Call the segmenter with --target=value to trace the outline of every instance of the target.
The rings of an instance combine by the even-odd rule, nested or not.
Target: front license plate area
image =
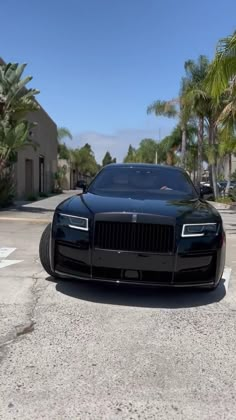
[[[139,270],[155,271],[159,271],[174,272],[174,256],[166,255],[146,254],[142,253],[136,254],[136,253],[117,251],[95,250],[92,256],[92,265],[98,267],[104,267],[135,271]]]

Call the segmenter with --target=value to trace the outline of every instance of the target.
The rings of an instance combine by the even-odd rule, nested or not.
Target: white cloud
[[[102,160],[107,150],[111,153],[112,157],[116,157],[118,162],[122,162],[125,155],[126,155],[129,145],[132,144],[132,146],[137,147],[140,141],[145,138],[152,138],[158,141],[159,135],[158,130],[152,129],[122,129],[110,134],[106,134],[97,132],[92,132],[88,131],[79,133],[73,136],[73,141],[67,144],[73,147],[82,147],[86,143],[90,144],[95,154],[97,162],[101,163]],[[167,127],[163,130],[162,128],[161,136],[163,137],[169,134],[171,128]]]

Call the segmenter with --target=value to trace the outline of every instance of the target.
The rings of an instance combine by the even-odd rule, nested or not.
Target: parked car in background
[[[79,189],[81,190],[82,188],[83,192],[85,190],[87,185],[86,182],[87,181],[82,180],[78,180],[75,185],[74,189]]]
[[[229,190],[229,197],[234,198],[232,199],[236,200],[236,181],[230,181]],[[219,181],[218,183],[220,195],[225,196],[226,191],[228,183],[228,181]]]
[[[208,183],[202,183],[204,182],[200,183],[200,192],[202,197],[207,200],[213,200],[214,198],[214,192],[212,186]]]
[[[202,197],[207,200],[214,200],[214,193],[213,188],[210,183],[202,182],[200,184],[200,189]],[[228,182],[229,181],[218,181],[217,184],[218,192],[220,196],[224,196],[225,194]],[[231,193],[236,187],[236,182],[231,181],[230,183],[229,190],[229,195],[231,195]]]

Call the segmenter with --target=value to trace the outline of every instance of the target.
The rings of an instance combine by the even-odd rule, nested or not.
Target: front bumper
[[[182,287],[211,287],[215,285],[219,282],[223,272],[224,264],[224,257],[222,249],[218,250],[212,250],[188,253],[177,253],[173,255],[141,254],[126,252],[98,250],[94,252],[89,250],[82,250],[63,243],[55,243],[54,266],[54,272],[61,277],[69,277],[83,280],[87,280],[146,285]]]
[[[84,232],[66,227],[58,227],[54,224],[52,230],[50,259],[52,271],[60,277],[77,279],[89,281],[96,281],[157,286],[178,287],[212,287],[218,284],[223,274],[225,259],[225,236],[223,231],[217,236],[194,238],[181,238],[177,232],[173,252],[165,253],[134,252],[102,249],[94,247],[93,230]]]

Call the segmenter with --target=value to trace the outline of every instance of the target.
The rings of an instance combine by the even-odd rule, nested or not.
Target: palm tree
[[[58,143],[61,143],[62,141],[63,140],[69,138],[71,141],[73,137],[69,129],[65,127],[58,127],[57,130],[57,135]]]
[[[219,40],[216,50],[215,57],[210,67],[209,72],[207,78],[207,85],[210,92],[214,97],[219,98],[220,96],[225,90],[229,86],[229,82],[235,82],[236,74],[236,30],[233,34],[225,38]]]
[[[0,65],[0,200],[2,205],[12,199],[13,191],[13,181],[12,170],[16,157],[17,152],[27,146],[31,146],[36,147],[36,144],[32,142],[29,137],[29,133],[33,129],[34,125],[26,120],[26,115],[30,112],[38,110],[40,107],[36,101],[34,96],[40,92],[34,89],[26,89],[26,86],[32,79],[31,75],[22,79],[21,78],[26,66],[25,64],[22,65],[9,63]]]
[[[224,106],[217,120],[217,124],[221,126],[230,128],[231,130],[235,130],[236,124],[236,31],[231,36],[221,39],[218,43],[216,50],[215,58],[209,68],[208,74],[206,78],[206,89],[218,102],[221,101]]]
[[[57,136],[58,154],[59,158],[62,159],[70,160],[70,150],[65,143],[66,142],[61,142],[65,139],[70,139],[71,141],[73,137],[69,129],[65,127],[58,127],[57,130]]]
[[[26,89],[26,85],[32,80],[32,76],[28,76],[21,80],[22,75],[26,67],[26,64],[21,64],[23,65],[8,63],[10,64],[6,64],[0,65],[0,119],[2,123],[11,123],[20,119],[24,119],[27,113],[33,111],[38,110],[40,107],[38,103],[36,102],[35,97],[39,92],[38,90],[34,89]]]
[[[179,117],[179,122],[181,129],[182,134],[181,135],[181,166],[185,167],[185,160],[187,137],[187,126],[190,116],[189,109],[191,109],[187,106],[186,99],[183,94],[185,86],[182,82],[181,88],[180,97],[177,99],[166,101],[157,100],[147,107],[147,114],[153,113],[157,116],[163,116],[169,118],[174,118]],[[173,162],[173,161],[169,154],[170,161]]]
[[[35,124],[28,122],[25,118],[28,113],[39,109],[40,107],[34,96],[40,92],[34,89],[26,89],[26,86],[32,79],[31,75],[21,80],[22,75],[26,65],[13,64],[9,63],[0,66],[0,162],[1,168],[8,165],[9,162],[13,159],[13,155],[27,145],[36,146],[29,138],[29,133]]]
[[[230,125],[232,129],[236,127],[236,78],[231,84],[229,88],[227,88],[221,96],[220,99],[221,100],[223,105],[223,109],[219,117],[217,122],[218,124],[222,124],[224,126],[228,126]],[[219,98],[218,101],[219,103]]]
[[[204,131],[204,119],[206,115],[209,105],[207,96],[203,89],[203,83],[205,79],[209,67],[209,63],[208,59],[204,56],[200,56],[196,62],[192,60],[186,61],[184,66],[186,74],[185,81],[185,97],[191,106],[193,113],[197,117],[198,121],[198,160],[197,181],[200,182],[201,181],[202,167],[203,147]]]
[[[226,195],[228,195],[232,176],[232,154],[236,154],[236,137],[234,129],[231,124],[230,122],[228,125],[224,125],[221,130],[219,134],[220,138],[219,147],[219,156],[223,157],[228,159],[228,169],[227,180]]]
[[[190,176],[193,180],[194,185],[196,181],[197,160],[197,156],[198,152],[197,148],[197,144],[196,142],[192,142],[192,143],[188,145],[188,147],[186,155],[186,169]]]
[[[2,173],[5,169],[10,167],[14,163],[16,159],[16,155],[18,151],[27,146],[37,147],[29,138],[29,130],[33,125],[25,121],[20,121],[12,127],[9,125],[5,125],[0,123],[0,139],[3,139],[3,141],[0,140],[0,172]]]
[[[182,167],[185,167],[186,151],[187,144],[188,138],[188,126],[191,120],[191,104],[188,97],[185,93],[188,86],[189,82],[184,76],[181,81],[179,96],[177,99],[173,99],[168,101],[156,101],[147,108],[147,113],[153,113],[157,116],[164,116],[170,118],[174,118],[178,117],[179,121],[178,125],[181,129],[181,154],[180,163]]]

